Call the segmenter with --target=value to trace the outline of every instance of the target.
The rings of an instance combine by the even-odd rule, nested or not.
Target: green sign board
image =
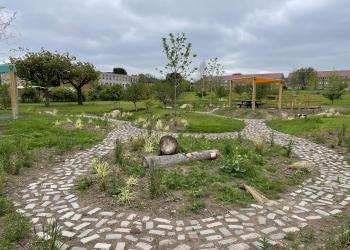
[[[14,64],[0,64],[0,73],[16,72],[16,68]]]

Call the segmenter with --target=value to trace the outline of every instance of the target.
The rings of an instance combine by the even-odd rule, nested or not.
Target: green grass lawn
[[[238,131],[244,128],[244,122],[236,119],[230,118],[219,117],[208,114],[203,114],[192,112],[186,111],[179,109],[177,112],[177,116],[182,118],[188,121],[189,125],[183,130],[180,131],[183,132],[209,133],[214,133],[231,132]],[[172,117],[173,109],[152,108],[152,114],[156,116],[160,119],[169,119]],[[136,120],[140,118],[147,118],[151,115],[144,110],[143,111],[133,112],[133,116],[129,119]]]
[[[15,139],[15,137],[22,136],[30,150],[39,147],[55,147],[62,151],[69,151],[72,147],[77,146],[82,149],[93,145],[103,140],[107,132],[103,130],[97,130],[92,133],[88,130],[75,128],[66,129],[59,126],[55,126],[54,124],[56,120],[66,120],[67,117],[46,115],[34,113],[26,113],[16,120],[12,120],[0,121],[1,130],[0,135],[1,143],[12,143]]]
[[[283,120],[277,119],[269,121],[268,124],[273,129],[286,133],[294,135],[311,135],[316,133],[320,133],[328,131],[336,131],[342,128],[343,124],[347,125],[350,131],[350,117],[341,116],[339,117],[312,117],[305,119]]]

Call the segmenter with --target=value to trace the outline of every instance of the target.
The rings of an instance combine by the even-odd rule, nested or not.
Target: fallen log
[[[261,193],[254,188],[248,185],[244,184],[243,183],[243,188],[253,196],[253,197],[256,201],[256,202],[260,204],[265,204],[263,203],[269,202],[269,199],[267,198]]]
[[[180,153],[172,155],[164,155],[158,156],[152,155],[148,156],[144,156],[143,161],[143,166],[145,167],[162,166],[167,166],[172,165],[183,162],[202,160],[213,160],[217,158],[219,154],[219,151],[215,149],[211,150],[207,150],[198,152],[194,152],[185,154],[186,153]]]
[[[296,162],[288,166],[289,169],[298,169],[305,168],[309,169],[311,167],[311,163],[307,161],[300,161]]]

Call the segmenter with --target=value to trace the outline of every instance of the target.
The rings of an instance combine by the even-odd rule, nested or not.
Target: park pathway
[[[49,172],[42,174],[24,190],[18,190],[19,199],[14,201],[18,211],[29,217],[40,235],[45,236],[40,230],[43,220],[49,220],[56,219],[62,227],[61,231],[65,242],[61,249],[81,250],[86,249],[114,249],[118,250],[127,249],[175,249],[179,250],[194,249],[255,249],[260,245],[259,240],[264,237],[269,240],[271,244],[276,244],[288,233],[296,232],[308,225],[308,222],[339,213],[350,201],[350,169],[343,157],[329,149],[306,140],[277,132],[273,132],[276,144],[286,144],[293,140],[293,150],[300,158],[311,162],[318,168],[320,175],[314,180],[307,180],[293,192],[284,195],[282,199],[271,202],[262,206],[253,204],[248,208],[235,209],[221,215],[213,217],[203,215],[201,219],[176,220],[169,218],[161,218],[146,216],[139,216],[137,212],[121,213],[113,211],[106,211],[98,207],[88,206],[83,206],[74,193],[77,179],[88,171],[93,159],[104,155],[112,150],[116,139],[126,142],[131,138],[145,132],[144,130],[136,128],[129,122],[113,120],[117,126],[102,143],[88,150],[82,151],[67,159],[63,164],[56,166]],[[263,135],[267,137],[271,136],[272,130],[266,126],[263,120],[245,120],[246,126],[241,135],[255,141]],[[207,133],[206,137],[235,137],[238,133],[227,133],[220,135]]]

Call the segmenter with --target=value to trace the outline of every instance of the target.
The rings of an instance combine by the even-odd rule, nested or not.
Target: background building
[[[98,84],[104,85],[108,85],[110,86],[118,84],[122,85],[125,88],[132,83],[138,81],[138,76],[136,75],[130,75],[132,76],[117,74],[110,72],[101,72],[98,80]]]

